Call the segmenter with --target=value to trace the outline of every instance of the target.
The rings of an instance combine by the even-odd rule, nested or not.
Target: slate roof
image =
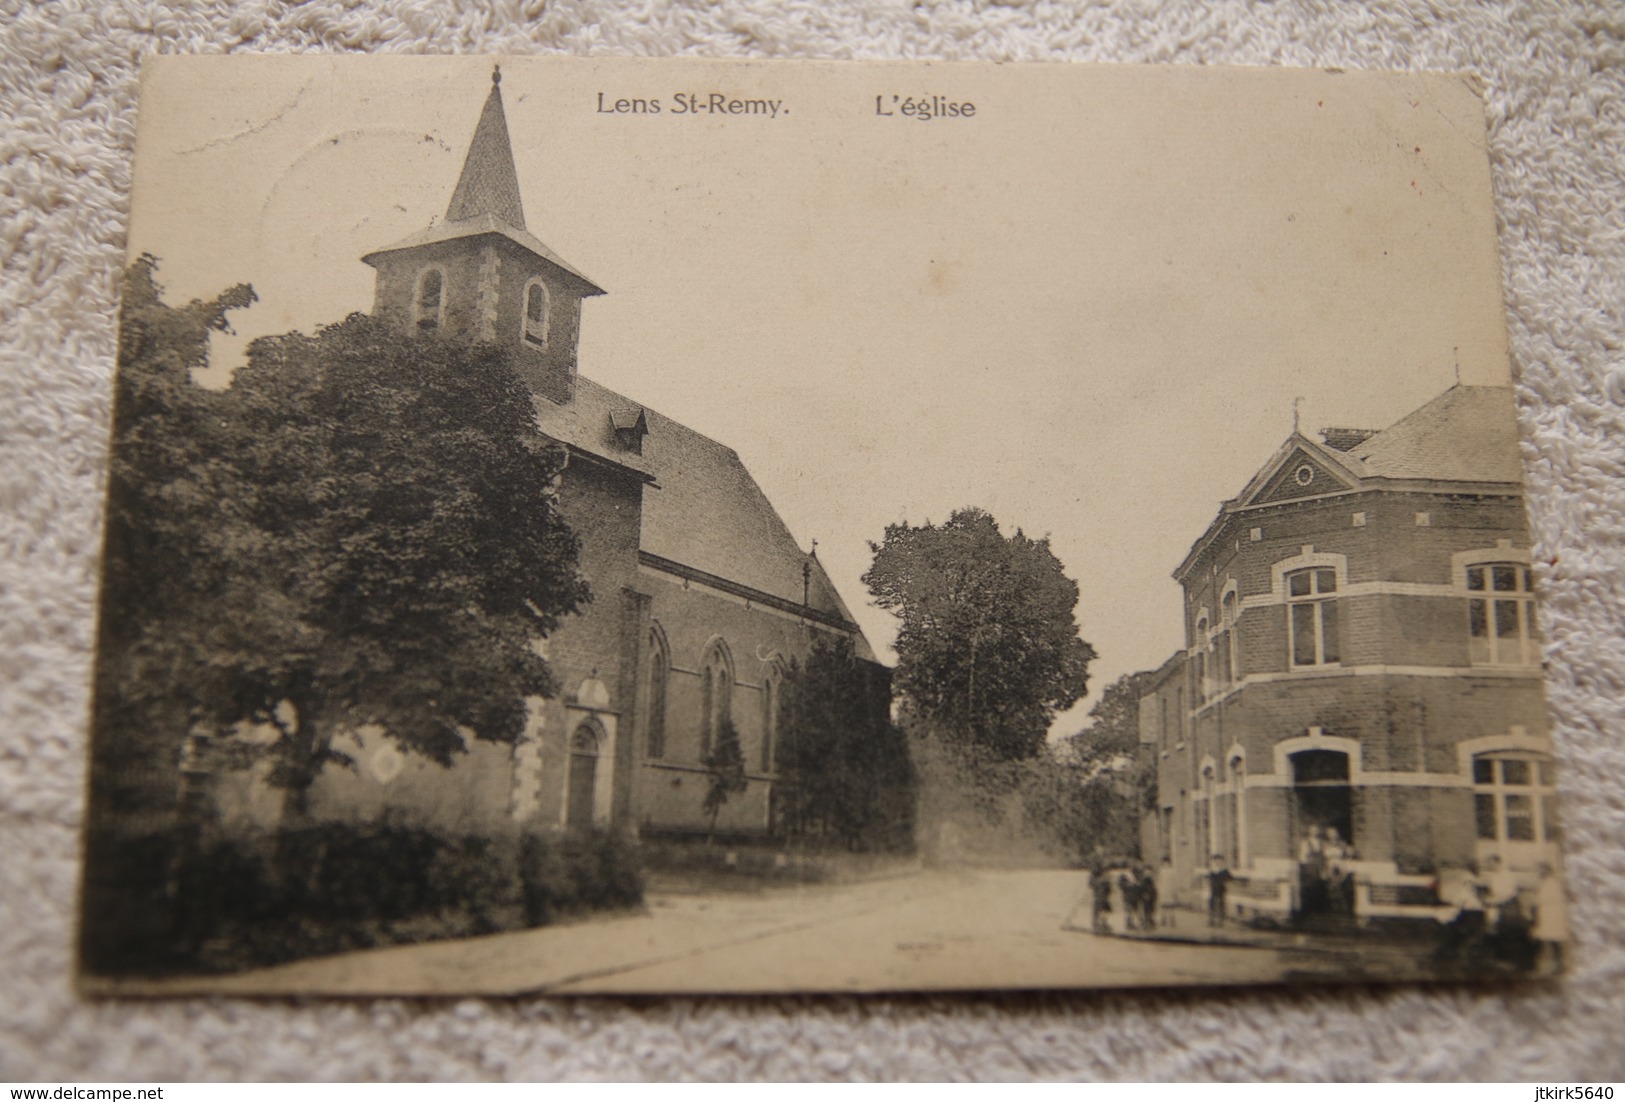
[[[1523,481],[1513,392],[1509,387],[1457,385],[1346,452],[1309,439],[1295,430],[1236,497],[1224,502],[1204,535],[1194,543],[1173,576],[1181,580],[1221,528],[1227,516],[1252,507],[1290,500],[1290,495],[1267,494],[1290,459],[1301,453],[1347,475],[1354,484],[1350,489],[1375,488],[1390,480],[1428,484],[1453,483],[1520,485]],[[1325,492],[1316,488],[1301,496],[1313,497]]]
[[[518,229],[525,229],[521,195],[500,92],[500,68],[493,70],[491,90],[485,103],[446,214],[447,221],[463,221],[490,215]]]
[[[1490,482],[1523,482],[1513,391],[1507,387],[1458,385],[1352,449],[1348,454],[1358,462],[1364,476],[1439,481]]]
[[[442,221],[392,244],[369,253],[361,259],[371,265],[376,257],[392,252],[432,244],[490,234],[502,237],[546,260],[583,284],[583,295],[588,296],[606,293],[594,281],[577,269],[524,229],[510,226],[494,215],[488,214],[461,221]]]
[[[576,378],[574,400],[560,405],[539,396],[535,399],[539,428],[548,436],[644,475],[654,483],[644,488],[641,550],[800,606],[803,596],[803,563],[811,566],[806,602],[813,608],[852,623],[849,610],[815,556],[803,550],[733,449],[581,375]],[[648,429],[640,454],[623,448],[615,438],[614,419],[633,407],[642,410]],[[872,659],[874,654],[860,632],[855,645],[860,656]]]
[[[605,293],[593,281],[564,260],[526,230],[520,191],[500,90],[500,70],[493,72],[493,83],[474,134],[444,220],[391,245],[368,254],[362,259],[370,265],[375,257],[395,251],[486,234],[499,235],[542,258],[584,284],[585,296]]]
[[[815,555],[804,552],[733,450],[587,378],[577,376],[572,400],[560,405],[538,395],[534,400],[539,428],[551,438],[640,474],[644,480],[640,550],[800,608],[805,594],[809,607],[852,624],[852,617]],[[362,259],[370,262],[381,253],[486,234],[499,235],[538,255],[581,282],[587,295],[604,292],[526,231],[497,70],[444,221]],[[640,428],[648,433],[636,451],[617,438],[617,431]],[[854,649],[860,657],[875,660],[872,649],[859,630]]]

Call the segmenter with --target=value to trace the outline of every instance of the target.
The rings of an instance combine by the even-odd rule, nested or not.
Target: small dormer
[[[610,413],[610,426],[616,443],[622,450],[642,455],[642,440],[649,432],[646,412],[643,408],[634,406],[614,409]]]
[[[374,314],[413,331],[497,343],[512,351],[535,392],[556,403],[573,400],[582,299],[605,292],[527,231],[500,89],[501,74],[498,68],[444,219],[404,240],[362,258],[377,271]]]

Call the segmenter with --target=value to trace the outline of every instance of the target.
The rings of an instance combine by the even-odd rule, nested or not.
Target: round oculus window
[[[1313,468],[1306,464],[1297,468],[1294,474],[1294,480],[1300,486],[1307,486],[1312,483],[1315,477],[1315,472]]]

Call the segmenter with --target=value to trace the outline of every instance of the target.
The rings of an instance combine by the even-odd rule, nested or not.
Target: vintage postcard
[[[89,993],[448,994],[854,991],[1497,978],[1562,972],[1568,936],[1551,744],[1480,98],[1469,79],[1446,75],[1189,68],[368,57],[155,57],[144,72],[120,336],[80,932],[80,987]]]

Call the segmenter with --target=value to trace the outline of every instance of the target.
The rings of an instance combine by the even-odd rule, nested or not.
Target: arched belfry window
[[[667,692],[670,670],[669,654],[660,633],[656,630],[651,632],[649,650],[650,657],[648,677],[648,711],[646,745],[646,755],[652,759],[663,758],[665,751]]]
[[[546,286],[538,281],[532,281],[527,285],[525,293],[523,323],[523,338],[526,343],[539,347],[545,347],[547,340],[549,298]]]
[[[428,268],[421,273],[418,279],[414,298],[413,317],[415,329],[421,332],[435,331],[441,326],[444,306],[444,280],[442,272],[437,268]]]

